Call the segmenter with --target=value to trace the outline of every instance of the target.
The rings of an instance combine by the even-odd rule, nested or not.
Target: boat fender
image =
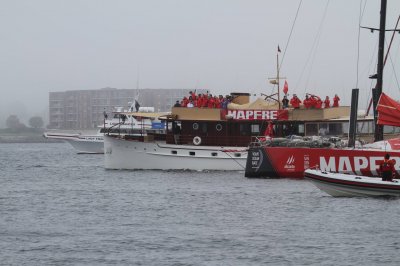
[[[193,144],[196,145],[200,145],[202,140],[201,139],[199,136],[195,136],[193,139]]]

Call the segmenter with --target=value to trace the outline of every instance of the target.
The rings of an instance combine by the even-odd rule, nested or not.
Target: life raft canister
[[[202,140],[201,139],[199,136],[195,136],[193,139],[193,144],[196,145],[200,145]]]

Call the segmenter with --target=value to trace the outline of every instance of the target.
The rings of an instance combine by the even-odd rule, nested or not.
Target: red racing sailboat
[[[354,174],[368,176],[378,176],[377,169],[380,162],[386,153],[390,153],[392,159],[396,161],[396,169],[399,173],[400,167],[400,138],[391,138],[393,139],[379,141],[360,147],[346,147],[344,148],[318,147],[275,146],[270,144],[262,145],[253,145],[249,149],[245,173],[246,177],[256,177],[279,178],[283,177],[296,178],[303,178],[305,169],[316,167],[324,171]],[[381,125],[388,125],[400,127],[400,104],[382,92],[377,109],[379,113],[377,124]]]
[[[371,144],[357,147],[356,146],[343,148],[330,146],[324,147],[320,145],[316,147],[298,147],[295,143],[284,145],[275,144],[272,142],[265,143],[253,142],[250,146],[247,159],[245,177],[267,177],[277,178],[281,177],[304,178],[304,170],[315,167],[327,172],[333,172],[353,174],[367,176],[377,176],[377,166],[386,153],[390,153],[392,159],[396,161],[396,170],[399,171],[400,167],[400,138],[395,138],[388,140],[383,140],[383,125],[400,127],[400,104],[383,93],[382,92],[384,57],[384,40],[386,31],[397,31],[397,29],[391,30],[385,30],[386,12],[387,0],[381,0],[380,25],[380,29],[368,28],[372,31],[376,29],[379,33],[379,46],[378,55],[377,74],[370,77],[378,79],[374,90],[373,97],[375,116],[373,129],[375,142]],[[358,91],[352,95],[352,115],[354,119],[350,119],[350,132],[357,124]],[[349,143],[354,141],[355,137],[349,134]],[[327,124],[331,121],[323,117],[323,123]],[[292,122],[296,122],[293,118]],[[305,124],[306,121],[301,121]],[[315,128],[320,128],[319,125]]]

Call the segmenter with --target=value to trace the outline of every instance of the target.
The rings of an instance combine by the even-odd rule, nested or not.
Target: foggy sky
[[[281,47],[280,59],[283,55],[299,2],[295,0],[130,0],[107,1],[95,0],[20,0],[12,1],[2,1],[0,12],[0,76],[0,127],[9,114],[17,114],[24,122],[34,115],[46,116],[48,111],[48,92],[84,89],[98,89],[106,87],[133,89],[139,84],[139,88],[198,88],[207,89],[216,94],[225,94],[233,91],[270,94],[273,88],[266,78],[276,76],[276,63],[277,45]],[[321,25],[327,0],[303,0],[281,70],[281,75],[287,78],[290,94],[297,93],[302,99],[306,92],[315,93],[323,97],[338,93],[344,104],[349,104],[350,89],[358,86],[360,90],[359,109],[365,109],[371,88],[375,83],[367,78],[376,71],[378,32],[373,33],[361,29],[360,40],[359,81],[357,85],[357,47],[360,0],[330,0],[324,21]],[[396,34],[391,52],[391,59],[387,63],[384,74],[384,91],[400,99],[400,91],[394,73],[399,74],[399,59],[400,35]],[[367,0],[361,26],[379,27],[380,0]],[[387,28],[394,28],[400,9],[400,0],[388,0]],[[387,33],[387,43],[392,33]],[[360,2],[363,9],[365,1]]]

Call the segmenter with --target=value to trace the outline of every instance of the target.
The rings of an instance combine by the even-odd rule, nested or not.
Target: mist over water
[[[273,179],[246,179],[243,172],[113,171],[103,169],[103,155],[77,155],[67,143],[50,144],[0,144],[0,255],[3,265],[241,265],[399,265],[399,200],[360,198],[333,198],[321,192],[305,180]]]

